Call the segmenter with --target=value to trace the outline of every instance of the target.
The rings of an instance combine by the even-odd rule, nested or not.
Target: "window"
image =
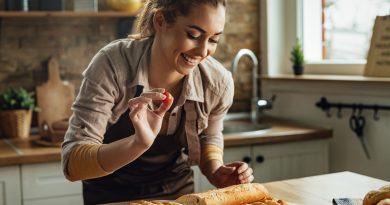
[[[302,41],[306,61],[305,73],[312,74],[336,74],[359,75],[363,73],[366,60],[367,52],[369,48],[374,20],[377,15],[390,15],[390,0],[277,0],[264,0],[262,4],[265,14],[262,23],[265,32],[262,42],[267,42],[262,47],[267,56],[262,56],[266,61],[266,65],[269,74],[286,73],[291,73],[289,58],[289,52],[297,37]],[[276,66],[280,70],[274,70]]]

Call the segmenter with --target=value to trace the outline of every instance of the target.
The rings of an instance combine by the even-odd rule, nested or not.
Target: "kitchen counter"
[[[259,144],[270,144],[288,142],[310,140],[331,138],[332,134],[332,130],[329,129],[319,128],[299,124],[292,122],[272,119],[267,121],[271,126],[272,128],[258,131],[235,134],[229,134],[225,135],[225,147],[229,147]],[[0,166],[4,166],[20,164],[37,163],[56,161],[61,161],[61,151],[60,147],[43,146],[36,143],[36,141],[40,136],[31,136],[28,140],[14,139],[8,139],[0,138]]]
[[[328,205],[332,204],[332,199],[337,198],[349,198],[361,205],[362,200],[367,193],[372,190],[376,190],[385,185],[390,184],[390,182],[355,173],[347,171],[341,172],[321,175],[301,178],[278,181],[263,184],[274,197],[296,204],[303,205],[310,205],[314,204],[319,205]]]

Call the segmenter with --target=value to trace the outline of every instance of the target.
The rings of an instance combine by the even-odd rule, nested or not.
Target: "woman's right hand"
[[[162,122],[164,114],[169,110],[173,103],[173,98],[172,96],[169,98],[164,95],[165,89],[161,88],[157,88],[143,93],[138,97],[129,100],[128,103],[130,109],[130,113],[129,115],[134,127],[137,144],[139,143],[149,148],[153,143],[162,126]],[[163,101],[157,109],[153,110],[148,108],[148,104],[154,100]],[[166,98],[171,100],[163,100]]]

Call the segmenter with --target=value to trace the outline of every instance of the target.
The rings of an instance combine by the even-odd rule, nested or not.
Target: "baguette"
[[[363,201],[363,205],[375,205],[381,201],[385,199],[390,199],[390,184],[385,186],[384,186],[380,188],[377,190],[373,190],[369,192],[365,195],[365,197]],[[385,203],[387,202],[383,202],[381,203]]]
[[[255,202],[263,199],[269,197],[269,194],[267,190],[263,185],[256,183],[250,183],[244,184],[234,185],[220,189],[214,189],[206,192],[189,194],[179,197],[176,201],[184,205],[235,205]]]

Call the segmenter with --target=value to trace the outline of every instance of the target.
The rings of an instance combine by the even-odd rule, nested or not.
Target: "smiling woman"
[[[223,147],[222,125],[224,117],[232,104],[234,92],[234,84],[231,74],[211,56],[215,51],[225,23],[225,0],[184,0],[180,1],[164,0],[148,0],[138,19],[138,34],[111,43],[100,50],[95,56],[83,74],[84,78],[77,98],[73,105],[73,112],[62,148],[64,174],[70,181],[83,180],[83,194],[85,204],[96,204],[143,199],[174,199],[181,195],[194,192],[193,175],[190,165],[199,165],[202,172],[214,186],[221,187],[253,181],[252,169],[245,162],[235,162],[225,165],[222,159]]]

